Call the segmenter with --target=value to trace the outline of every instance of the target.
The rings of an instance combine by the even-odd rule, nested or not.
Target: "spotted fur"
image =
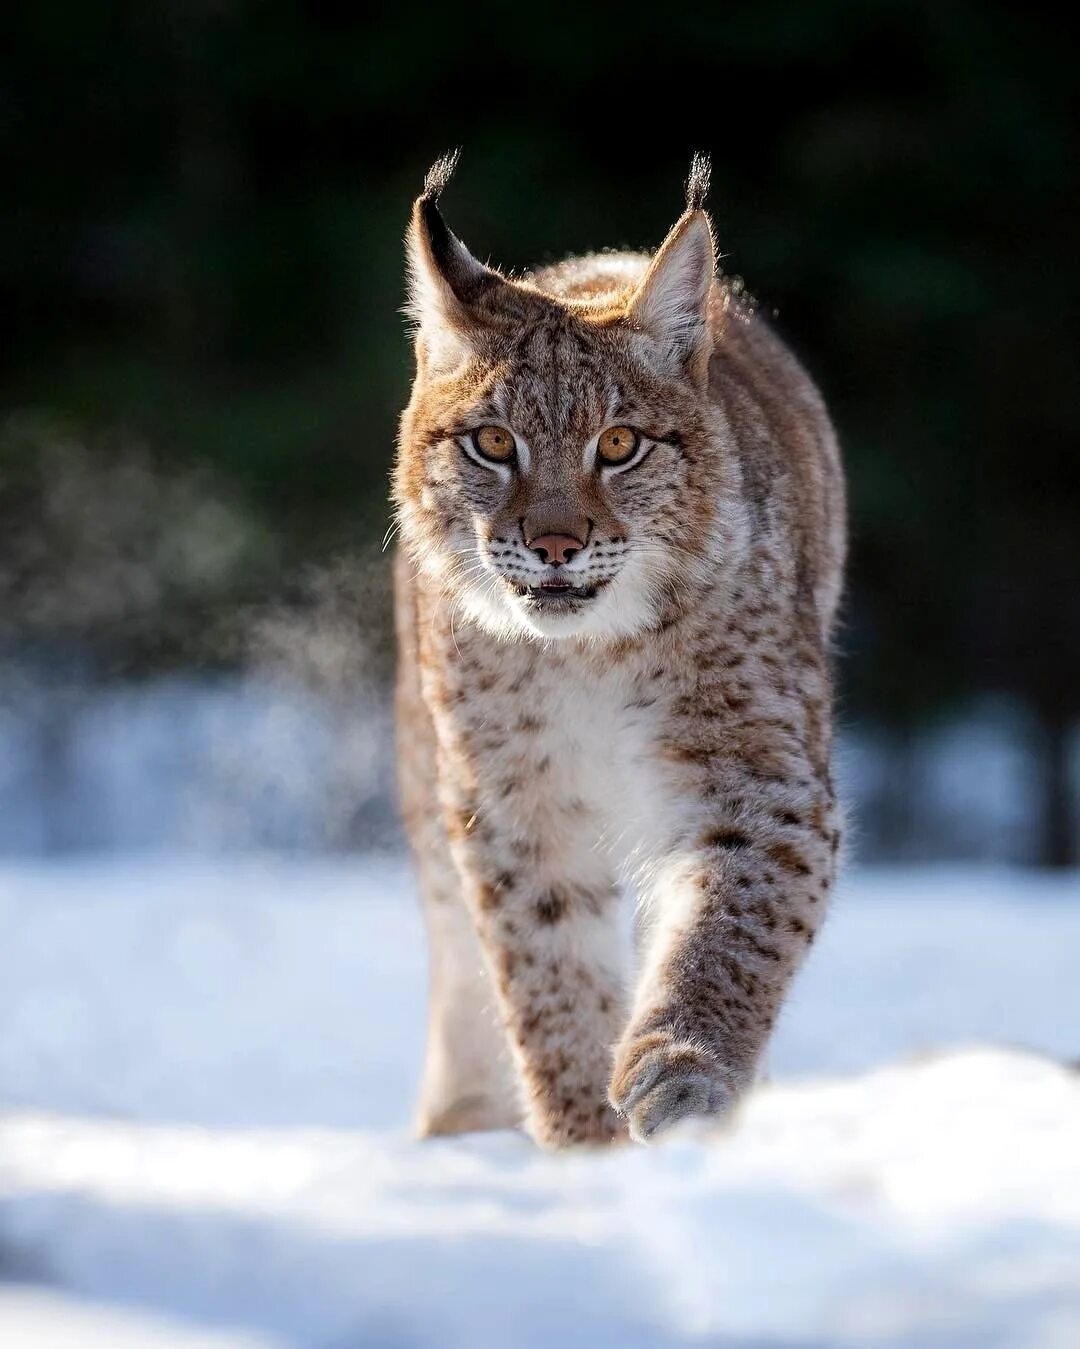
[[[431,961],[430,1027],[419,1126],[427,1134],[523,1123],[543,1145],[651,1136],[685,1116],[724,1113],[753,1079],[787,987],[820,925],[834,878],[840,833],[830,769],[829,638],[841,589],[845,495],[837,445],[819,394],[789,352],[715,269],[712,228],[703,208],[709,166],[695,159],[685,211],[655,256],[601,253],[512,280],[478,262],[444,224],[437,202],[454,164],[441,161],[414,207],[408,242],[418,372],[402,425],[393,491],[402,534],[395,575],[400,658],[398,703],[404,809],[425,898]],[[558,574],[573,589],[553,602],[538,588],[554,571],[530,544],[540,535],[572,536],[582,544]],[[597,467],[595,440],[611,424],[637,429],[639,460],[623,470]],[[490,464],[477,455],[469,433],[488,423],[509,429],[518,445],[514,464]],[[639,939],[634,954],[621,943],[620,894],[637,894]]]

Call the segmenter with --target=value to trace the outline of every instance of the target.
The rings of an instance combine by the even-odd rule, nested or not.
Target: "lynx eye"
[[[477,452],[485,458],[495,462],[505,463],[513,458],[517,446],[512,434],[504,428],[496,425],[484,425],[471,433],[472,443]]]
[[[613,426],[602,432],[597,441],[597,457],[601,464],[612,466],[626,463],[637,451],[640,441],[639,433],[627,426]]]

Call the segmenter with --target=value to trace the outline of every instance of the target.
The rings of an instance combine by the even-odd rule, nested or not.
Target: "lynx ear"
[[[695,375],[704,377],[712,342],[708,322],[708,303],[715,272],[715,248],[710,221],[703,208],[709,180],[709,164],[705,156],[695,155],[687,185],[687,208],[656,253],[629,306],[627,317],[632,325],[650,334],[677,364],[690,368]]]
[[[446,226],[437,203],[457,164],[458,150],[436,161],[425,178],[424,190],[414,205],[406,242],[409,284],[409,296],[406,311],[417,324],[419,340],[429,364],[435,368],[448,368],[457,364],[471,352],[479,328],[476,306],[495,288],[505,284],[501,275],[480,263]]]

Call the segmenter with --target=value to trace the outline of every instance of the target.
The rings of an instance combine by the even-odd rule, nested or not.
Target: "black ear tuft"
[[[692,159],[689,175],[686,182],[686,207],[688,211],[703,210],[709,193],[711,175],[711,163],[708,155],[702,152],[695,152]]]
[[[440,157],[429,169],[425,177],[422,199],[436,203],[453,175],[460,157],[461,149],[457,147]]]

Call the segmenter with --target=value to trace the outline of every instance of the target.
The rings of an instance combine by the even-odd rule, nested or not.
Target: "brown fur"
[[[442,223],[435,200],[447,174],[437,174],[415,207],[409,239],[417,333],[417,380],[404,418],[393,489],[404,541],[396,566],[400,654],[399,712],[404,806],[428,911],[432,972],[431,1033],[419,1123],[425,1133],[523,1122],[543,1144],[611,1139],[626,1129],[642,1141],[686,1115],[721,1113],[752,1080],[787,986],[819,926],[834,874],[839,827],[830,772],[830,689],[827,648],[840,590],[844,543],[843,483],[836,443],[819,395],[790,353],[714,272],[712,238],[697,176],[687,210],[654,258],[598,254],[512,281],[477,263]],[[517,592],[545,570],[524,542],[540,530],[589,536],[566,570],[583,592],[549,613],[542,591]],[[588,457],[595,436],[611,423],[641,431],[644,460],[622,472],[600,471]],[[520,445],[516,467],[494,470],[469,451],[468,431],[491,422],[510,429]],[[643,940],[635,979],[619,940],[618,900],[627,882],[641,901]]]

